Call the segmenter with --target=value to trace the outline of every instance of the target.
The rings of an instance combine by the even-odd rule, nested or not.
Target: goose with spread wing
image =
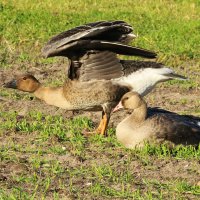
[[[120,60],[117,56],[117,54],[143,57],[153,59],[151,58],[156,58],[157,54],[151,51],[126,45],[137,36],[133,35],[133,30],[132,26],[123,21],[100,21],[79,26],[61,33],[53,37],[44,47],[42,52],[44,57],[64,56],[69,58],[70,64],[68,74],[68,78],[82,82],[93,80],[106,80],[117,79],[119,82],[131,84],[135,88],[133,89],[143,95],[148,94],[154,87],[158,83],[173,79],[185,79],[185,77],[177,74],[171,69],[160,63],[146,61],[126,60]]]
[[[43,100],[48,104],[53,105],[69,110],[91,110],[98,111],[103,110],[102,121],[96,131],[104,135],[109,121],[111,111],[120,99],[122,95],[131,90],[136,91],[143,95],[149,93],[156,84],[163,81],[170,80],[175,78],[184,79],[184,77],[177,74],[172,70],[158,63],[152,62],[133,61],[127,60],[120,60],[116,54],[139,56],[149,58],[155,58],[157,54],[151,51],[127,45],[134,37],[132,33],[132,27],[123,21],[101,21],[80,26],[64,32],[54,37],[47,43],[43,49],[43,53],[44,57],[65,56],[70,59],[68,78],[62,87],[56,88],[44,87],[36,78],[31,75],[26,75],[20,76],[5,85],[7,87],[16,88],[25,91],[34,93],[39,98]]]

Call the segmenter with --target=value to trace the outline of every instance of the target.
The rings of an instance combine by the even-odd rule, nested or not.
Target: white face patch
[[[197,122],[197,125],[200,126],[200,122]]]

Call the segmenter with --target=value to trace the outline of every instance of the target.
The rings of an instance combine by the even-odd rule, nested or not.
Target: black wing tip
[[[140,48],[137,48],[136,46],[136,50],[134,54],[133,55],[142,57],[147,58],[153,59],[157,58],[158,54],[156,52]]]
[[[145,54],[146,57],[154,59],[155,57],[156,59],[158,55],[156,54],[158,53],[153,52],[148,52],[150,53]]]

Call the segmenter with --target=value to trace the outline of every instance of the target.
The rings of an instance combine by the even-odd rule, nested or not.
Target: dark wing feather
[[[97,38],[101,37],[105,38],[109,32],[110,31],[112,32],[113,36],[109,41],[118,41],[114,39],[117,36],[124,34],[128,34],[132,32],[133,29],[132,26],[123,21],[97,21],[99,22],[90,23],[73,28],[69,30],[63,32],[55,36],[51,39],[49,40],[48,44],[52,43],[52,44],[63,39],[69,38],[68,39],[64,41],[68,41],[71,42],[80,39],[94,37],[94,39]]]
[[[137,71],[138,70],[148,68],[161,68],[165,66],[161,63],[154,62],[148,61],[131,60],[120,60],[120,64],[121,63],[123,67],[124,75],[126,76],[132,73]]]
[[[108,80],[116,78],[119,78],[123,76],[126,76],[138,70],[151,67],[152,68],[161,68],[164,66],[160,63],[146,61],[126,60],[120,60],[118,59],[116,54],[108,51],[88,51],[85,55],[79,58],[79,60],[74,61],[72,60],[69,71],[69,78],[72,79],[78,79],[82,81],[87,81],[93,79],[97,79],[99,80],[104,79]]]
[[[120,63],[120,61],[115,53],[105,51],[101,52],[97,51],[91,51],[93,52],[88,52],[82,57],[81,57],[79,61],[80,67],[75,70],[75,74],[71,75],[70,79],[71,78],[75,78],[81,81],[88,81],[93,79],[102,80],[104,79],[109,80],[115,78],[117,78],[123,76],[124,72],[123,71],[123,67]],[[71,71],[71,66],[70,69]]]
[[[68,44],[64,44],[64,45],[44,52],[44,56],[46,57],[61,56],[66,56],[70,58],[74,56],[76,54],[78,58],[82,53],[82,55],[86,53],[87,51],[92,50],[109,51],[114,52],[118,54],[125,55],[139,56],[149,58],[154,58],[158,55],[156,53],[151,51],[136,47],[134,47],[126,45],[120,43],[103,41],[95,40],[80,40]]]
[[[74,79],[78,79],[82,81],[85,81],[93,79],[109,79],[118,78],[124,75],[127,70],[124,69],[123,65],[120,61],[116,56],[116,54],[128,55],[141,56],[141,57],[154,58],[156,57],[156,53],[143,49],[122,44],[124,40],[132,31],[132,27],[123,21],[98,21],[100,22],[91,23],[81,26],[72,29],[64,32],[52,38],[43,49],[43,55],[46,57],[61,56],[65,56],[71,59],[71,64],[69,70],[69,78]]]
[[[55,49],[72,42],[75,41],[82,39],[87,39],[113,41],[117,41],[122,42],[122,36],[131,33],[133,29],[130,25],[123,21],[98,21],[100,22],[91,23],[76,27],[72,29],[63,32],[55,36],[51,39],[48,42],[43,49],[42,52],[46,57],[47,53],[48,52],[55,51]]]

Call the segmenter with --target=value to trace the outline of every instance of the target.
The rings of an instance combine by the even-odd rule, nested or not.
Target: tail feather
[[[178,74],[173,72],[169,74],[165,74],[165,76],[166,76],[173,79],[184,80],[188,80],[188,78],[182,75],[180,75]]]
[[[155,74],[157,74],[162,75],[165,81],[166,80],[176,79],[181,80],[188,80],[188,78],[182,75],[175,73],[174,70],[166,66],[163,66],[163,68],[157,69],[154,70],[156,71]]]
[[[181,75],[177,74],[171,69],[166,67],[160,68],[154,68],[148,67],[150,68],[141,68],[131,73],[126,76],[121,77],[119,80],[121,83],[129,85],[133,90],[137,92],[141,95],[144,96],[150,92],[155,86],[158,82],[159,83],[174,79],[185,80],[187,80],[187,78]]]

